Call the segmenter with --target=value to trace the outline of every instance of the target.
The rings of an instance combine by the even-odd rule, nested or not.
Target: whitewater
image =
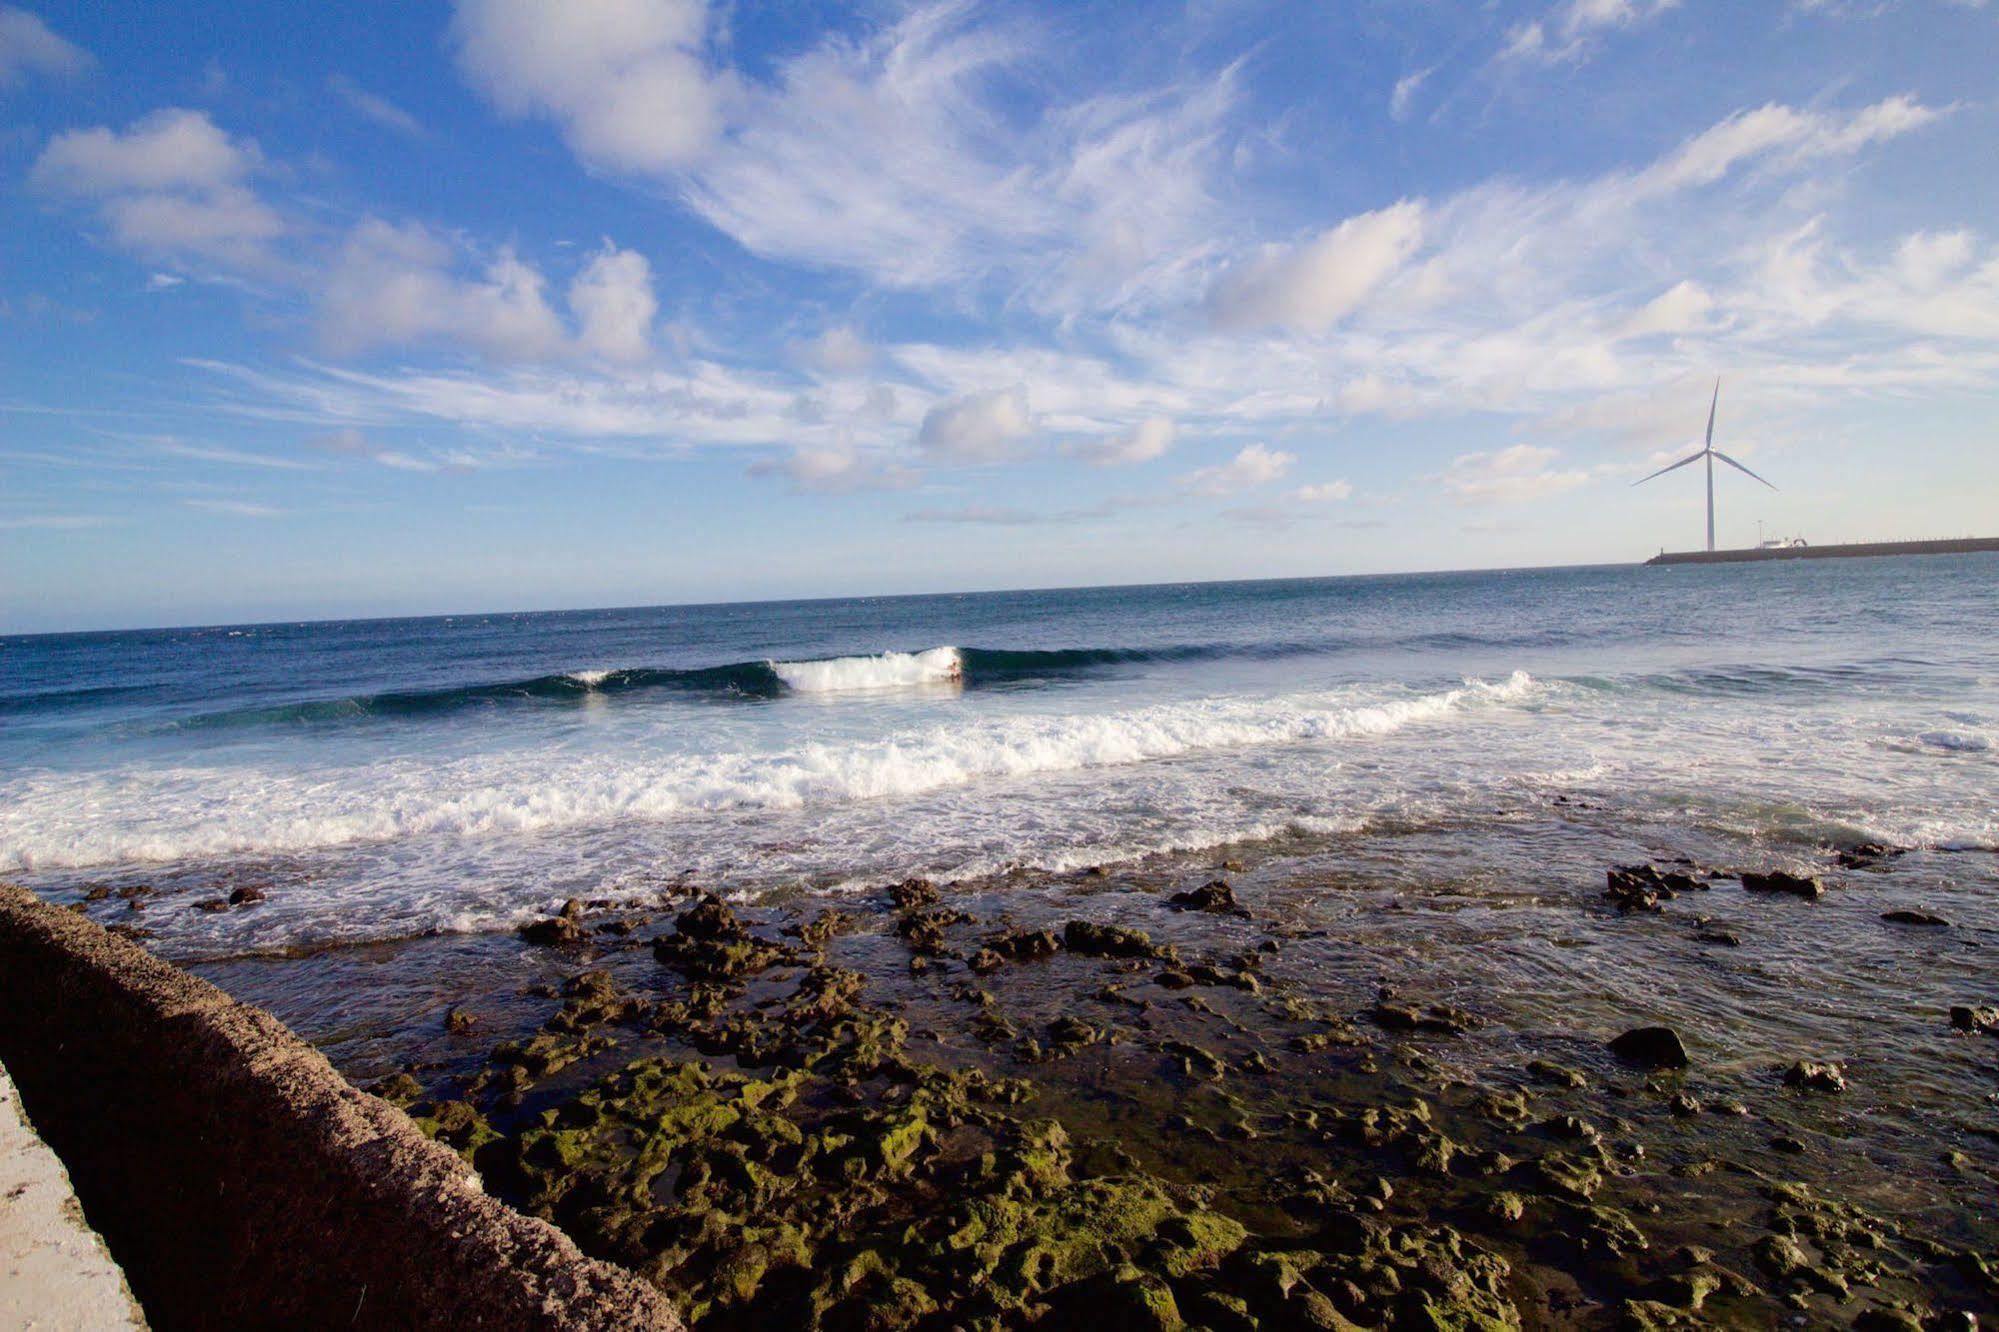
[[[1487,840],[1534,808],[1633,829],[1676,825],[1767,850],[1865,838],[1944,848],[1999,844],[1999,651],[1961,628],[1999,612],[1987,566],[1959,559],[1699,571],[1573,570],[220,628],[0,640],[0,872],[61,896],[142,886],[193,899],[208,885],[256,881],[269,895],[254,913],[148,910],[145,924],[167,951],[190,955],[506,926],[565,896],[632,898],[698,883],[739,897],[848,890],[913,874],[965,879],[1192,858],[1322,854],[1329,840],[1407,837],[1416,829]]]

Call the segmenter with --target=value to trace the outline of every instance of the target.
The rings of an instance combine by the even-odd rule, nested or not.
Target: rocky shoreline
[[[1528,1025],[1474,979],[1444,985],[1390,979],[1395,950],[1369,955],[1224,869],[1183,886],[1082,873],[1038,893],[911,880],[838,903],[747,906],[675,891],[649,907],[578,901],[520,931],[539,978],[521,994],[457,1002],[417,1058],[374,1088],[477,1166],[491,1191],[660,1285],[697,1327],[921,1328],[1103,1325],[1160,1329],[1849,1325],[1868,1328],[1968,1328],[1999,1313],[1999,1141],[1987,1104],[1951,1127],[1919,1180],[1844,1118],[1849,1070],[1823,1050],[1754,1066],[1635,1011],[1629,1029],[1582,1037],[1553,1012]],[[1754,955],[1716,906],[1809,914],[1842,889],[1801,868],[1743,872],[1659,860],[1609,870],[1599,911],[1607,926],[1680,930],[1709,957]],[[1956,1006],[1938,1036],[1969,1042],[1985,1069],[1999,1061],[1990,993]],[[1869,875],[1896,860],[1895,847],[1833,848],[1826,871]],[[1881,929],[1948,930],[1940,915],[1881,912]]]

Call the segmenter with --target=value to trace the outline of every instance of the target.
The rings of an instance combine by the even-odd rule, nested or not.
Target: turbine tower
[[[1714,461],[1718,459],[1774,490],[1775,486],[1734,459],[1714,449],[1713,444],[1720,381],[1717,379],[1706,435],[1705,445],[1702,450],[1632,484],[1641,485],[1666,473],[1704,459],[1706,463],[1707,510],[1707,552],[1715,551]]]

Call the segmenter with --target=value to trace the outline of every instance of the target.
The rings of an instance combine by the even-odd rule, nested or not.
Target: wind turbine
[[[1714,474],[1714,462],[1717,458],[1775,491],[1775,486],[1736,460],[1714,449],[1713,444],[1720,381],[1717,379],[1706,435],[1705,445],[1702,450],[1632,484],[1641,485],[1666,473],[1702,460],[1706,460],[1707,506],[1707,552],[1715,551]]]

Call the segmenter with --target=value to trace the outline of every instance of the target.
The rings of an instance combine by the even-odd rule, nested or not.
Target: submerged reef
[[[708,893],[666,900],[666,915],[573,906],[521,939],[563,976],[537,989],[538,1025],[505,1035],[457,1005],[444,1038],[485,1052],[407,1069],[375,1087],[477,1166],[491,1191],[659,1285],[698,1328],[919,1329],[1100,1326],[1106,1329],[1689,1327],[1823,1323],[1886,1328],[1968,1327],[1999,1307],[1999,1256],[1786,1174],[1846,1080],[1837,1064],[1809,1059],[1763,1078],[1761,1115],[1703,1076],[1699,1039],[1654,1025],[1590,1047],[1544,1048],[1499,1031],[1471,997],[1382,986],[1359,1005],[1320,991],[1285,961],[1309,936],[1258,915],[1254,898],[1218,881],[1158,899],[1150,918],[1091,919],[1041,897],[1003,908],[913,879],[871,900],[809,916],[738,908]],[[1707,877],[1628,866],[1610,876],[1617,911],[1706,888]],[[1466,1042],[1504,1040],[1508,1063],[1463,1057]],[[1984,1010],[1966,1010],[1956,1028],[1981,1034]],[[1972,1188],[1991,1178],[1966,1158]]]

